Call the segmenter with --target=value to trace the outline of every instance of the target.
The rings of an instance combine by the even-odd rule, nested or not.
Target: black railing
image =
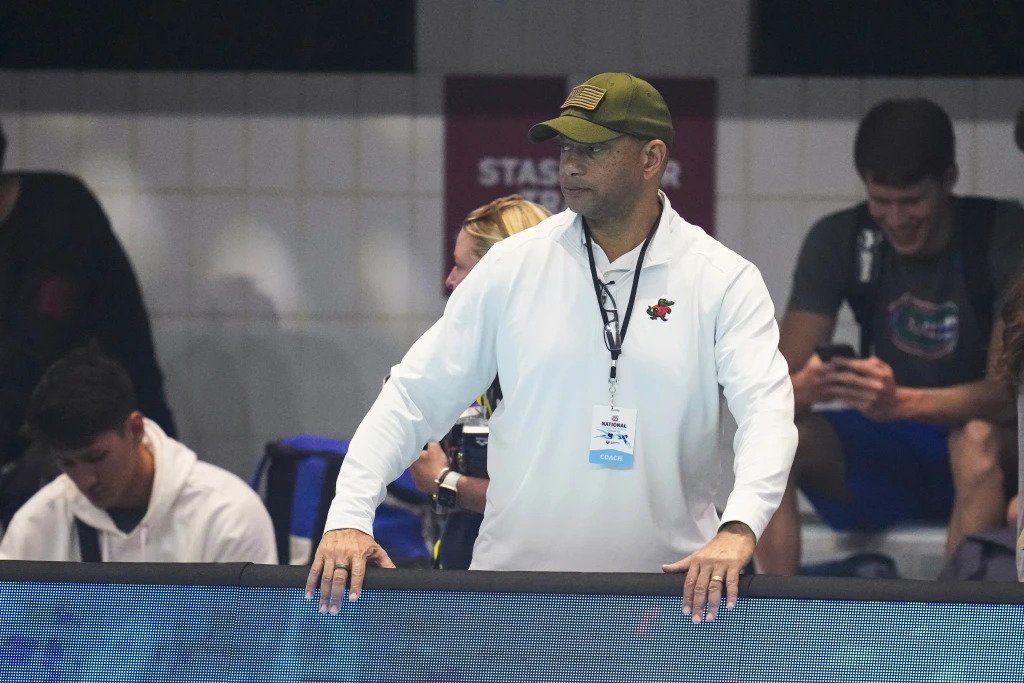
[[[680,595],[684,575],[648,574],[399,570],[381,570],[370,567],[364,585],[368,589],[447,592],[673,596]],[[305,584],[308,568],[297,566],[263,565],[247,563],[203,564],[187,563],[83,563],[0,561],[0,582],[14,581],[101,584],[240,586],[248,587],[301,588]],[[740,578],[740,598],[774,598],[808,600],[855,600],[889,602],[988,604],[1024,604],[1024,584],[1009,582],[981,582],[838,578],[751,575]]]

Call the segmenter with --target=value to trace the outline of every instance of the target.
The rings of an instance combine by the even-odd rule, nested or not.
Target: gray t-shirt
[[[929,260],[901,257],[884,241],[880,256],[882,264],[873,318],[874,353],[892,367],[899,385],[917,387],[942,387],[976,380],[984,376],[991,328],[979,322],[966,283],[960,237],[970,235],[972,225],[965,225],[963,203],[993,201],[993,223],[988,252],[990,279],[996,296],[993,311],[997,311],[1024,259],[1024,211],[1019,202],[953,198],[956,233],[947,248]],[[871,221],[863,203],[850,209],[827,216],[814,225],[803,244],[796,267],[788,309],[834,316],[843,302],[856,295],[854,247],[862,220]]]

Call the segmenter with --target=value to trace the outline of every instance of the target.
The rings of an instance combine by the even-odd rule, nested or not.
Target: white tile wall
[[[222,268],[225,273],[244,275],[253,285],[247,304],[247,311],[253,317],[263,319],[276,316],[293,317],[307,311],[302,278],[303,266],[298,238],[301,232],[298,201],[292,196],[267,193],[254,193],[248,197],[249,218],[226,247],[225,255],[228,265]]]
[[[22,167],[31,170],[41,170],[62,169],[75,174],[79,169],[79,118],[72,114],[35,112],[24,116],[21,129],[22,139]]]
[[[201,194],[196,193],[193,214],[193,222],[188,241],[183,240],[182,244],[187,246],[193,267],[192,294],[194,312],[199,315],[234,316],[242,317],[248,309],[248,282],[237,281],[228,268],[234,264],[230,259],[239,252],[235,248],[241,246],[234,237],[241,236],[247,217],[245,197],[238,195]]]
[[[411,276],[413,261],[420,256],[412,251],[411,236],[413,221],[413,202],[408,196],[375,196],[367,194],[360,197],[357,204],[358,223],[354,263],[350,260],[349,265],[355,268],[359,278],[359,287],[354,294],[356,309],[359,313],[377,318],[388,318],[407,315],[416,309],[411,300],[413,288],[423,284],[413,282]]]
[[[977,186],[997,196],[1021,196],[1024,185],[1024,157],[1013,144],[1013,123],[1017,113],[1024,104],[1024,80],[994,79],[978,82],[977,161]]]
[[[196,191],[209,191],[242,190],[246,185],[246,163],[248,155],[248,142],[246,134],[247,120],[241,115],[216,115],[198,118],[192,122],[192,172]]]
[[[136,174],[135,180],[140,188],[152,190],[191,190],[191,129],[189,117],[183,115],[140,113],[135,121],[137,143]]]
[[[246,166],[248,186],[255,189],[289,191],[296,192],[299,181],[299,135],[300,121],[296,116],[257,116],[249,118],[249,125],[247,133],[248,155]]]
[[[414,191],[418,194],[429,194],[436,195],[443,192],[444,159],[443,154],[444,138],[443,95],[443,78],[439,76],[423,76],[416,79],[416,107],[417,115],[413,123],[414,164],[413,173]]]
[[[750,252],[744,255],[756,264],[760,269],[777,308],[777,312],[780,316],[788,299],[791,283],[791,270],[807,227],[801,219],[802,202],[796,198],[786,199],[754,199],[749,202],[749,216],[745,243]]]
[[[748,159],[749,166],[750,192],[756,196],[798,196],[803,185],[803,120],[801,106],[803,95],[804,82],[794,78],[763,78],[750,81],[748,95],[748,111],[757,111],[760,119],[756,125],[748,125],[749,142]]]
[[[446,263],[443,240],[439,239],[438,226],[444,225],[443,200],[439,197],[424,196],[416,199],[413,206],[414,220],[410,246],[411,253],[418,256],[411,260],[411,282],[423,284],[413,288],[410,301],[410,310],[421,315],[436,316],[442,312],[446,299],[442,285],[445,276],[444,265]]]
[[[346,196],[310,196],[305,203],[305,219],[300,227],[301,231],[296,239],[305,301],[305,312],[308,316],[319,319],[351,315],[357,311],[359,284],[359,271],[353,264],[358,242],[359,229],[354,198]]]
[[[158,349],[163,370],[165,391],[179,429],[179,436],[186,442],[192,444],[189,438],[193,432],[196,421],[194,417],[195,403],[192,399],[192,384],[190,372],[192,367],[191,355],[192,353],[194,321],[186,316],[165,316],[151,315],[152,332],[159,345]]]
[[[736,196],[745,195],[748,183],[748,168],[747,159],[749,143],[747,119],[747,90],[748,80],[744,78],[724,78],[717,81],[717,106],[719,114],[716,127],[716,189],[719,196]]]
[[[723,244],[738,253],[749,254],[748,243],[747,217],[749,209],[748,203],[741,199],[727,199],[721,198],[717,201],[715,213],[717,229],[715,237]]]
[[[638,2],[629,13],[613,0],[488,3],[446,0],[418,13],[418,75],[48,72],[0,72],[0,116],[9,138],[8,166],[78,172],[99,195],[137,270],[149,306],[171,398],[184,438],[204,457],[245,475],[263,440],[302,430],[349,437],[379,388],[381,378],[442,309],[443,78],[448,73],[591,74],[601,70],[633,70],[668,76],[702,75],[719,77],[716,168],[718,237],[759,265],[780,310],[785,304],[797,249],[812,220],[860,199],[861,189],[851,161],[855,123],[882,96],[927,94],[949,107],[956,121],[963,190],[1017,197],[1024,195],[1024,157],[1012,146],[1012,117],[1024,101],[1022,80],[749,78],[745,75],[747,3],[741,0],[714,3]],[[843,318],[839,333],[853,338],[854,328]]]
[[[802,188],[805,195],[830,197],[842,194],[857,196],[861,192],[859,178],[853,165],[853,143],[859,118],[857,113],[860,99],[860,82],[848,79],[818,79],[806,81],[804,120],[817,122],[814,126],[802,126],[803,165],[802,172]]]
[[[81,138],[81,154],[78,173],[91,179],[90,185],[97,190],[126,191],[135,191],[135,173],[131,163],[133,152],[132,118],[128,113],[121,114],[82,114],[79,118],[79,129]]]
[[[336,192],[353,190],[357,184],[359,123],[354,115],[332,116],[318,114],[305,117],[303,123],[303,137],[301,150],[306,178],[305,189],[311,192]]]
[[[357,107],[361,115],[357,142],[361,152],[357,157],[358,186],[363,191],[407,194],[413,189],[414,141],[415,82],[411,76],[371,76],[363,78],[357,91]]]

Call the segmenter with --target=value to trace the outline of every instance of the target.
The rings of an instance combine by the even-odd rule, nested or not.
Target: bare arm
[[[1015,412],[1011,393],[1006,385],[991,378],[986,378],[975,382],[934,389],[916,389],[901,387],[896,390],[901,406],[902,419],[949,424],[960,424],[972,419],[983,419],[995,422],[1011,421]]]
[[[997,367],[1003,348],[1004,321],[997,318],[993,325],[988,356],[987,377],[977,381],[943,388],[927,389],[900,388],[909,419],[923,421],[953,424],[962,423],[972,419],[983,419],[995,422],[1010,422],[1016,418],[1016,406],[1012,390],[1000,376]]]
[[[836,359],[836,363],[842,371],[835,374],[837,385],[834,389],[836,396],[845,400],[872,419],[883,420],[908,420],[944,424],[961,424],[972,419],[982,419],[997,422],[1009,421],[1014,418],[1016,409],[1013,394],[1009,386],[999,378],[994,366],[1002,351],[1002,337],[1003,323],[997,320],[993,326],[987,376],[977,381],[938,388],[910,388],[896,385],[890,367],[878,358],[859,360]]]
[[[780,351],[788,363],[794,391],[795,411],[797,415],[807,411],[814,402],[827,399],[823,393],[823,367],[815,352],[816,346],[826,343],[831,339],[835,325],[835,317],[806,311],[787,311],[780,325]]]
[[[439,444],[431,441],[421,453],[419,458],[411,465],[411,473],[418,489],[422,492],[429,495],[436,495],[438,486],[436,482],[436,478],[444,468],[448,466],[448,460]],[[458,507],[483,514],[489,480],[487,479],[463,475],[459,480],[457,486]]]
[[[467,476],[463,475],[459,480],[457,485],[458,503],[460,508],[483,514],[485,509],[486,494],[489,484],[489,479]]]

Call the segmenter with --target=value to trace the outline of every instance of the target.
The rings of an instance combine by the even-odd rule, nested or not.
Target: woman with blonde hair
[[[473,548],[483,516],[487,487],[486,462],[469,464],[469,457],[458,457],[464,438],[458,426],[445,439],[449,453],[438,443],[429,443],[410,470],[419,490],[431,495],[440,506],[448,508],[442,536],[435,548],[435,565],[445,569],[468,569]],[[493,245],[505,238],[535,225],[549,216],[550,211],[516,194],[499,198],[470,212],[461,226],[454,248],[454,265],[444,282],[449,290],[454,290]],[[484,422],[489,418],[502,395],[497,376],[491,386],[460,418]]]
[[[464,221],[457,237],[453,255],[455,264],[445,281],[448,290],[453,290],[492,246],[503,239],[535,225],[551,214],[545,207],[529,201],[517,194],[499,198],[470,212]]]

